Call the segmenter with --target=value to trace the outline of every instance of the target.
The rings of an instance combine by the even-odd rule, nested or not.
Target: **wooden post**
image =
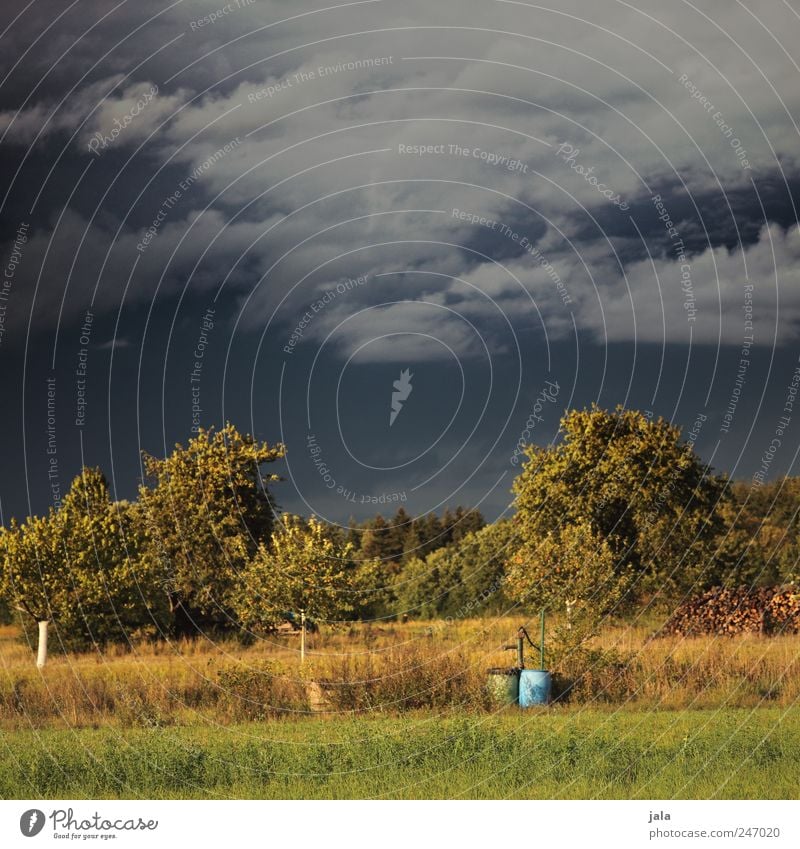
[[[540,614],[540,669],[545,670],[545,609],[542,607]]]
[[[303,664],[305,659],[305,648],[306,626],[306,620],[305,611],[301,609],[301,664]]]

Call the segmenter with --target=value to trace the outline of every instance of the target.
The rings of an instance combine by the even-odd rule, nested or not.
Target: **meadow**
[[[9,626],[0,632],[0,796],[7,798],[199,797],[262,798],[442,797],[533,798],[796,798],[800,784],[800,637],[652,638],[653,628],[640,624],[609,627],[585,654],[555,663],[555,703],[542,709],[497,708],[484,688],[487,667],[512,665],[514,654],[500,647],[511,642],[519,620],[500,618],[376,626],[361,625],[309,635],[306,663],[300,666],[298,636],[276,637],[247,647],[232,639],[152,643],[81,654],[54,652],[43,673],[36,670],[32,651]]]
[[[412,714],[363,718],[303,719],[230,725],[226,727],[20,731],[4,735],[0,765],[0,795],[4,798],[348,798],[797,798],[800,775],[800,718],[777,708],[757,710],[600,712],[589,710],[562,712],[509,710],[497,715]]]

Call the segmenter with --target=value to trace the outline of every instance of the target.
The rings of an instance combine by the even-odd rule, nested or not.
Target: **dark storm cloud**
[[[551,346],[592,344],[602,364],[606,344],[740,345],[746,286],[754,285],[752,321],[756,346],[791,346],[800,325],[800,250],[796,219],[799,92],[792,38],[800,24],[789,6],[771,2],[754,10],[717,0],[696,11],[683,5],[561,2],[549,11],[518,3],[354,2],[307,6],[273,0],[60,4],[46,0],[28,6],[3,38],[0,95],[3,257],[10,257],[20,222],[30,227],[8,310],[3,347],[19,350],[28,333],[43,348],[74,345],[74,331],[90,307],[122,341],[114,350],[131,356],[139,339],[159,348],[152,326],[169,333],[192,335],[196,313],[216,304],[220,353],[231,343],[230,371],[250,375],[259,338],[277,359],[307,314],[298,345],[321,346],[336,370],[359,349],[359,363],[389,364],[400,359],[443,366],[452,354],[476,365],[488,355],[515,358],[520,346],[552,366]],[[342,282],[361,278],[362,283],[313,308]],[[413,331],[442,343],[429,349],[397,331]],[[631,381],[617,368],[614,386],[623,398]],[[1,30],[23,6],[5,4]]]
[[[61,153],[52,141],[76,136],[61,160],[75,178],[91,155],[86,149],[94,135],[109,136],[152,85],[160,89],[111,143],[99,150],[106,174],[91,173],[94,186],[115,178],[123,186],[129,170],[155,178],[145,198],[129,210],[130,194],[114,187],[102,204],[125,220],[114,249],[120,260],[101,287],[115,303],[143,226],[184,177],[236,136],[248,141],[216,164],[184,199],[148,252],[127,295],[135,300],[152,298],[154,272],[166,266],[176,242],[168,232],[185,230],[211,199],[226,219],[235,211],[242,217],[216,238],[224,255],[241,252],[240,231],[359,182],[419,180],[373,187],[370,191],[338,195],[334,215],[340,220],[398,207],[447,210],[458,197],[468,198],[476,212],[538,243],[549,226],[588,244],[603,257],[604,284],[612,289],[623,281],[609,237],[619,237],[622,262],[642,261],[646,253],[625,217],[571,166],[590,169],[637,211],[651,202],[641,182],[664,195],[691,253],[758,242],[765,225],[748,179],[719,128],[675,78],[684,67],[707,101],[712,99],[748,145],[749,162],[767,171],[785,222],[791,204],[777,174],[775,162],[740,95],[760,82],[726,77],[718,48],[719,34],[704,26],[692,46],[671,45],[668,75],[656,25],[639,15],[626,23],[617,11],[598,28],[554,13],[537,20],[536,53],[517,9],[506,8],[500,21],[488,21],[479,3],[470,6],[480,37],[468,25],[449,34],[448,47],[462,47],[475,61],[413,60],[439,42],[436,28],[453,16],[411,4],[399,12],[382,4],[354,4],[343,9],[305,14],[285,4],[255,4],[237,9],[197,3],[128,7],[99,22],[101,5],[92,6],[96,17],[67,13],[57,24],[58,39],[31,48],[43,22],[37,15],[20,19],[19,47],[30,51],[8,79],[23,109],[6,108],[0,121],[8,144],[26,144],[38,135],[41,149],[31,152],[29,163]],[[292,224],[282,226],[246,260],[249,267],[265,269],[302,238],[331,224],[331,204],[318,202]],[[524,256],[514,241],[486,227],[460,228],[444,214],[424,226],[443,241],[452,239],[499,260]],[[467,145],[520,164],[520,171],[449,153],[419,157],[398,154],[401,145]],[[312,240],[282,273],[293,280],[331,250],[324,235]],[[579,278],[581,261],[559,236],[559,248],[548,247],[548,260]],[[456,275],[475,266],[479,257],[454,250],[441,269]],[[778,124],[791,102],[773,97],[760,123]],[[667,239],[657,220],[645,233],[657,258],[665,253]],[[187,252],[213,238],[213,216],[188,237]],[[779,93],[790,68],[776,53],[770,81]],[[94,219],[84,241],[98,245],[112,236]],[[92,280],[99,260],[80,254],[79,276]],[[411,267],[431,262],[428,247],[405,252]],[[385,64],[353,72],[346,63],[383,56]],[[350,229],[353,246],[361,245],[372,223]],[[62,241],[72,244],[91,215],[75,223]],[[640,46],[636,50],[608,32],[614,19],[622,26],[619,35]],[[578,154],[572,161],[556,152],[565,138]],[[36,72],[45,78],[32,98],[24,97]],[[125,171],[118,170],[141,143],[146,147]],[[80,85],[75,85],[100,58],[114,44],[115,48]],[[775,150],[791,168],[792,144]],[[726,203],[714,189],[721,174],[726,179]],[[683,30],[685,21],[667,15],[664,26]],[[728,13],[725,27],[736,32],[739,13]],[[770,143],[793,142],[791,134],[772,133]],[[393,221],[381,219],[381,232],[392,237]],[[167,273],[178,281],[186,270],[178,265]],[[591,303],[593,286],[576,282]],[[39,321],[53,320],[50,308],[39,310]],[[158,50],[178,36],[180,49]],[[36,246],[49,243],[46,222]],[[463,192],[455,183],[478,184],[480,188]],[[448,179],[449,185],[421,182],[430,177]],[[38,266],[43,253],[36,247],[30,265]],[[267,192],[279,180],[286,181],[279,192]],[[697,281],[699,287],[717,285],[714,279]],[[312,165],[313,177],[295,176]],[[737,226],[725,215],[729,201]],[[374,29],[368,40],[353,34]],[[412,40],[402,28],[416,25]]]

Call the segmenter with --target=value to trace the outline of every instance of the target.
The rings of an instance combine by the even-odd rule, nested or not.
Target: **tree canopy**
[[[201,429],[185,448],[179,444],[167,458],[160,459],[145,454],[144,460],[149,482],[140,487],[139,504],[145,539],[145,550],[154,571],[158,573],[180,630],[188,631],[211,627],[225,627],[233,624],[232,597],[238,576],[254,556],[261,542],[269,539],[273,527],[276,507],[267,485],[279,479],[276,475],[262,475],[261,466],[283,457],[283,445],[271,446],[239,432],[229,424],[218,431]]]
[[[20,525],[14,522],[0,536],[2,551],[2,569],[0,573],[0,591],[17,610],[25,612],[34,621],[53,620],[60,643],[71,646],[82,646],[122,640],[132,631],[156,615],[147,600],[152,578],[145,572],[139,558],[139,540],[133,516],[127,503],[111,501],[106,481],[99,469],[86,468],[74,480],[58,511],[51,509],[45,517],[32,517]]]
[[[313,517],[308,522],[299,517],[286,515],[282,517],[268,544],[262,542],[253,558],[239,576],[234,608],[239,621],[247,628],[255,630],[271,630],[294,614],[304,613],[315,621],[337,621],[351,616],[372,592],[378,571],[378,565],[375,561],[358,562],[354,559],[355,549],[352,543],[342,541],[339,535]]]
[[[593,546],[603,563],[613,556],[616,573],[632,576],[630,591],[638,596],[659,593],[667,596],[703,581],[705,571],[714,568],[714,545],[722,526],[718,506],[724,497],[725,481],[710,474],[689,445],[681,440],[680,429],[661,419],[653,420],[638,412],[620,408],[611,413],[594,406],[588,410],[567,412],[561,422],[562,439],[547,448],[528,447],[528,460],[514,484],[522,560],[532,564],[545,541],[556,550],[547,556],[570,558],[576,542],[587,556]],[[586,569],[600,568],[589,559]],[[568,527],[583,529],[567,534]]]

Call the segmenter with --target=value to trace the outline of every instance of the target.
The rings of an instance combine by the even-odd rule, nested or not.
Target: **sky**
[[[694,430],[696,451],[714,470],[757,483],[795,470],[800,437],[800,361],[800,190],[800,8],[794,0],[675,2],[568,2],[367,0],[327,4],[262,0],[160,1],[4,0],[0,14],[0,362],[3,378],[0,501],[3,522],[56,506],[82,464],[102,467],[117,498],[133,498],[142,474],[141,451],[161,456],[202,428],[229,422],[265,441],[287,445],[274,492],[282,509],[339,522],[404,508],[414,515],[469,504],[493,519],[513,509],[511,489],[525,441],[546,445],[558,438],[558,420],[569,407],[624,405]]]

